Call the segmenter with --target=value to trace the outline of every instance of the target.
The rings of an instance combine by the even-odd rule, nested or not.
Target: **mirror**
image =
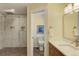
[[[64,39],[73,40],[75,39],[75,35],[77,27],[77,22],[76,24],[77,18],[77,12],[76,14],[75,12],[71,14],[67,13],[69,14],[64,14],[63,19],[63,35]]]

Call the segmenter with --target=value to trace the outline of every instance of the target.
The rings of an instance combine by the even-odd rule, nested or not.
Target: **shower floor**
[[[27,56],[27,48],[25,47],[18,47],[14,48],[16,47],[12,47],[10,48],[6,48],[0,49],[0,56]]]

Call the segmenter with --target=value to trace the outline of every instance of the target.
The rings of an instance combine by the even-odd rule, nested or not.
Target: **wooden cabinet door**
[[[64,56],[64,54],[63,54],[55,47],[50,43],[49,44],[49,56]]]

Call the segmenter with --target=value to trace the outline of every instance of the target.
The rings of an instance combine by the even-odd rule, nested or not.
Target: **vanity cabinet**
[[[64,56],[64,54],[60,52],[57,48],[50,43],[49,44],[49,56]]]

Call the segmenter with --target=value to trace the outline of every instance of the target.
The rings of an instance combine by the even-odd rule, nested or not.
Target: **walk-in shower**
[[[20,14],[13,14],[13,13],[0,14],[0,51],[2,51],[2,50],[8,50],[8,51],[6,51],[6,52],[4,51],[3,54],[1,52],[0,55],[12,55],[8,53],[10,52],[10,49],[8,50],[8,48],[11,48],[12,50],[16,48],[20,48],[19,50],[23,51],[23,50],[21,50],[21,48],[26,48],[27,47],[27,40],[26,37],[27,37],[26,32],[27,30],[26,30],[26,20],[27,18],[26,18],[26,15],[22,15],[22,14],[20,15]],[[12,51],[14,53],[14,55],[16,55],[16,51]],[[28,53],[26,52],[26,54]],[[27,51],[26,49],[25,50]],[[24,52],[21,52],[24,53]],[[14,48],[12,49],[12,48]],[[6,49],[7,48],[7,49]],[[5,53],[4,53],[5,52]],[[18,55],[18,54],[17,54]]]

